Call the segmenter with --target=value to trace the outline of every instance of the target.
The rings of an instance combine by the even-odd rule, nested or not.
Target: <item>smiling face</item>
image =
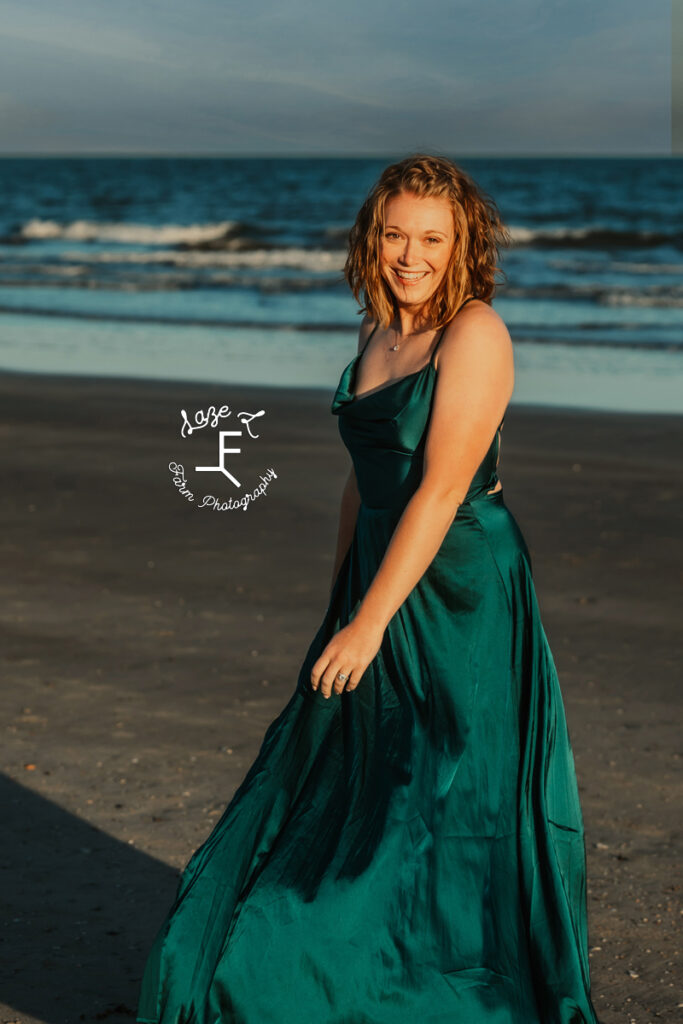
[[[381,274],[389,286],[399,305],[420,308],[436,290],[445,276],[454,243],[454,224],[451,206],[447,199],[435,197],[420,197],[411,193],[402,192],[386,200],[383,231],[380,243],[380,262]]]

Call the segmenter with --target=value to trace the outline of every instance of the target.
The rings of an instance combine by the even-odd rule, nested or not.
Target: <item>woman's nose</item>
[[[408,266],[411,264],[412,254],[415,250],[415,243],[408,239],[406,239],[401,256],[402,262]]]

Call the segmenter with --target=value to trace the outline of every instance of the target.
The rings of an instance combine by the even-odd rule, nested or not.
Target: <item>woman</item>
[[[387,168],[363,205],[351,233],[345,275],[356,299],[365,296],[358,352],[343,372],[331,407],[353,464],[343,495],[333,582],[328,608],[304,660],[294,695],[266,731],[259,754],[216,827],[185,868],[176,899],[147,959],[137,1020],[157,1024],[432,1024],[594,1024],[587,954],[583,828],[572,755],[555,666],[539,616],[528,548],[505,502],[497,471],[501,428],[513,387],[513,349],[505,325],[490,305],[499,245],[507,239],[495,206],[457,166],[444,159],[419,154]]]

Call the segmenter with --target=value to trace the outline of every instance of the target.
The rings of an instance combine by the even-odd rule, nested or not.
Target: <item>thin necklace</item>
[[[389,346],[389,351],[399,351],[399,344],[397,339],[393,346]],[[464,306],[466,302],[470,301],[470,299],[477,296],[471,296],[462,303],[458,310],[458,313],[463,306]],[[398,339],[398,333],[394,327],[393,329],[396,335]]]
[[[398,351],[399,349],[398,337],[398,333],[395,328],[392,328],[394,331],[397,337],[397,339],[393,345],[389,347],[389,351]]]

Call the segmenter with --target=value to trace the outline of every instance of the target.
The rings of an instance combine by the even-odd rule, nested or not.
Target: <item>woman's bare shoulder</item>
[[[488,341],[495,345],[511,348],[512,343],[508,329],[503,319],[493,307],[481,300],[472,301],[446,325],[435,356],[434,365],[438,370],[438,357],[443,358],[443,353],[456,351],[463,343],[467,345],[467,339],[477,339],[481,342]]]

